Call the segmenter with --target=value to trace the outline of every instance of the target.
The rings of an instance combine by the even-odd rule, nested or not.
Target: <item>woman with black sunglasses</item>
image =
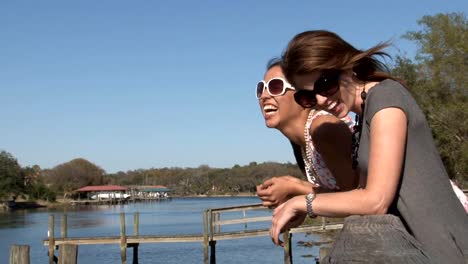
[[[468,216],[452,190],[448,176],[433,141],[431,131],[421,110],[406,88],[394,78],[385,72],[385,66],[375,58],[386,55],[382,50],[387,44],[381,44],[364,51],[358,50],[334,33],[326,31],[306,31],[295,36],[290,42],[282,57],[282,67],[286,77],[298,91],[295,95],[295,101],[306,107],[314,107],[326,110],[340,118],[352,111],[359,117],[353,136],[353,158],[355,167],[360,170],[360,187],[354,190],[343,192],[296,196],[275,209],[271,230],[271,235],[276,245],[281,243],[278,236],[284,229],[297,226],[299,222],[293,220],[307,215],[312,216],[319,215],[333,217],[343,217],[351,215],[393,214],[399,217],[413,236],[421,243],[429,257],[436,263],[466,263],[468,259]],[[338,78],[322,78],[330,72],[339,72]]]
[[[349,190],[356,188],[357,184],[357,175],[353,174],[351,158],[351,133],[349,127],[354,124],[350,118],[344,120],[348,124],[324,111],[318,111],[298,105],[294,100],[295,89],[286,81],[278,59],[273,59],[268,64],[264,79],[257,84],[256,95],[267,127],[277,129],[290,140],[298,164],[308,181],[304,181],[291,176],[274,177],[265,181],[257,187],[257,194],[265,206],[275,207],[292,197],[302,194],[306,195],[313,189],[314,193]],[[330,138],[331,134],[336,135]]]

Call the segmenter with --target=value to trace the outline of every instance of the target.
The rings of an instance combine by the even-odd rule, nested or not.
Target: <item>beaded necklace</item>
[[[352,150],[352,168],[355,169],[358,167],[358,155],[359,147],[362,131],[362,126],[364,114],[365,106],[365,102],[367,95],[366,91],[365,90],[365,83],[364,86],[363,90],[360,95],[362,100],[361,107],[362,111],[360,115],[356,114],[355,119],[356,124],[353,128],[352,139],[351,152]]]
[[[314,182],[317,182],[317,177],[318,177],[315,166],[311,159],[309,158],[312,154],[312,150],[310,146],[311,142],[310,132],[309,132],[312,121],[315,111],[315,109],[311,109],[311,110],[308,115],[307,120],[305,124],[304,131],[305,147],[301,147],[301,154],[304,162],[306,174],[308,178]]]

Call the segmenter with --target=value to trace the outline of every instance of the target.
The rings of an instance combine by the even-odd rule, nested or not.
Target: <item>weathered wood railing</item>
[[[266,210],[268,209],[260,204],[256,204],[252,205],[249,205],[209,209],[204,211],[204,263],[216,263],[216,242],[221,240],[259,236],[269,236],[269,229],[260,229],[230,232],[221,232],[221,226],[225,225],[240,224],[244,224],[258,222],[271,222],[271,215],[268,216],[254,217],[235,219],[221,220],[220,214],[232,212],[243,212],[245,217],[245,211],[260,210]],[[292,263],[292,257],[291,242],[292,234],[310,232],[322,230],[331,230],[342,229],[342,223],[328,224],[322,220],[322,224],[305,226],[291,229],[283,234],[284,250],[284,263],[288,264]],[[208,247],[210,250],[210,256],[208,260]]]
[[[341,232],[335,241],[328,255],[322,259],[321,264],[342,263],[392,263],[396,264],[403,263],[432,263],[423,250],[419,242],[412,236],[407,231],[398,217],[391,215],[369,215],[367,216],[351,216],[346,218]]]
[[[244,238],[269,235],[269,229],[264,229],[244,230],[232,232],[221,232],[221,227],[225,225],[254,223],[259,222],[267,222],[271,221],[271,216],[252,217],[250,218],[245,217],[245,212],[251,210],[269,210],[260,204],[240,206],[217,208],[204,210],[203,215],[203,234],[199,235],[170,235],[166,236],[142,235],[139,234],[139,214],[135,212],[133,223],[133,235],[126,235],[125,213],[120,213],[120,236],[102,237],[68,237],[67,232],[67,215],[62,215],[61,223],[61,237],[55,237],[54,226],[54,215],[49,215],[49,223],[48,238],[43,241],[44,245],[48,246],[49,264],[53,264],[56,259],[55,251],[58,246],[59,250],[58,263],[68,263],[72,264],[77,263],[77,257],[78,245],[107,244],[120,244],[121,263],[127,263],[127,256],[126,252],[127,248],[133,248],[133,258],[132,263],[138,263],[138,248],[141,243],[160,243],[183,242],[202,242],[204,249],[204,263],[216,263],[216,242],[223,240]],[[342,224],[328,224],[324,222],[321,224],[300,227],[293,229],[283,235],[285,245],[284,250],[284,263],[291,263],[291,234],[295,233],[316,231],[321,230],[334,230],[342,228]],[[242,218],[221,220],[221,213],[240,211],[244,213]]]

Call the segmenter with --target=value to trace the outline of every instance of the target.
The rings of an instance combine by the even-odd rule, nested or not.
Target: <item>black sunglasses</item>
[[[299,90],[294,94],[294,98],[297,103],[302,106],[306,108],[310,108],[314,107],[317,103],[316,95],[318,94],[322,96],[327,97],[331,96],[336,93],[339,89],[339,83],[341,71],[339,70],[328,70],[322,72],[321,76],[315,81],[314,85],[313,90]]]

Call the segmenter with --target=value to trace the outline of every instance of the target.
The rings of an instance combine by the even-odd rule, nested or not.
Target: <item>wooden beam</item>
[[[29,264],[30,262],[30,246],[28,245],[12,245],[10,248],[10,253],[9,264]]]
[[[54,232],[54,215],[52,214],[50,215],[49,216],[49,222],[48,239],[49,245],[48,243],[49,249],[48,247],[49,260],[49,264],[54,264],[55,243]]]
[[[130,236],[126,236],[127,243],[162,243],[185,242],[202,242],[209,239],[206,233],[200,235],[196,234],[192,235],[168,235],[154,236],[150,235]],[[55,245],[72,244],[82,245],[105,244],[119,244],[121,241],[121,237],[117,236],[111,236],[107,237],[80,237],[58,238],[55,239]],[[257,230],[253,230],[233,232],[225,232],[213,234],[212,240],[225,240],[237,238],[245,238],[259,236],[269,236],[269,229],[259,229]],[[289,233],[321,232],[323,230],[321,225],[312,225],[310,226],[303,226],[291,229]],[[334,224],[332,225],[327,225],[325,230],[334,230],[341,229],[343,225],[341,224]],[[44,239],[43,243],[45,246],[49,246],[49,241]]]
[[[120,241],[121,261],[122,264],[126,264],[126,258],[127,240],[126,234],[125,217],[125,213],[120,213]]]
[[[216,221],[215,220],[214,225],[221,225],[238,224],[254,222],[260,222],[271,221],[272,217],[273,216],[266,216],[262,217],[259,217],[245,218],[228,220]]]
[[[322,264],[337,263],[347,263],[351,262],[356,263],[431,263],[431,261],[424,252],[419,242],[412,236],[407,231],[398,217],[391,215],[368,215],[366,216],[351,216],[346,218],[342,231],[334,243],[329,255],[324,258],[320,263]]]
[[[59,247],[59,251],[58,264],[77,264],[78,251],[78,247],[77,245],[69,244],[64,244]]]

